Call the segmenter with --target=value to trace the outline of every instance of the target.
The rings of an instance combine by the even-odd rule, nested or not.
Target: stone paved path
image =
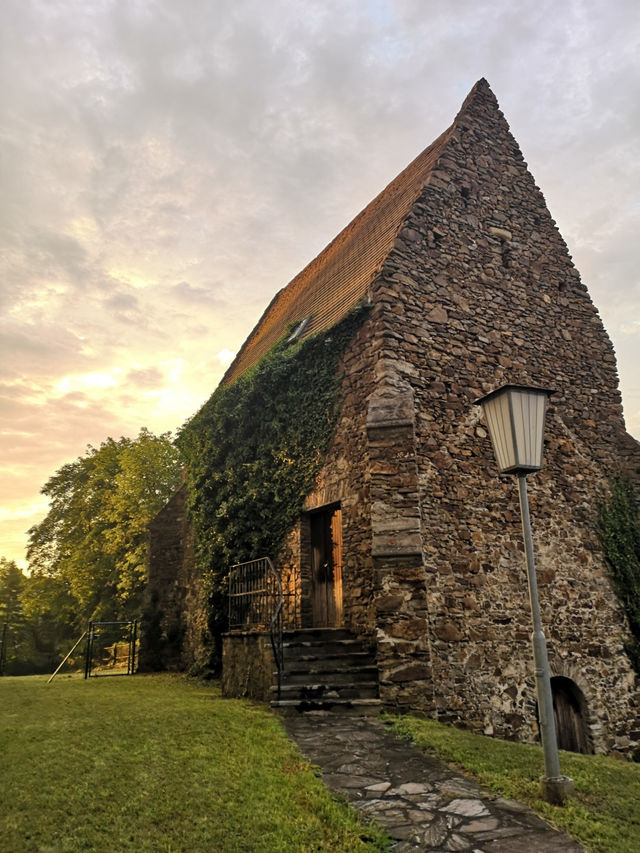
[[[552,829],[525,806],[496,796],[458,775],[444,763],[421,752],[411,743],[398,738],[377,718],[341,716],[325,713],[299,714],[284,718],[285,728],[306,758],[321,769],[323,781],[333,791],[346,796],[353,806],[385,829],[394,841],[391,849],[396,853],[412,851],[469,851],[473,853],[558,853],[564,851],[578,852],[584,849],[565,835]]]

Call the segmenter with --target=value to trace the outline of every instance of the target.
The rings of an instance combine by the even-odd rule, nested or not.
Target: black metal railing
[[[229,578],[229,632],[254,631],[268,631],[276,665],[278,698],[280,697],[283,663],[283,603],[285,598],[280,576],[267,556],[231,566]]]

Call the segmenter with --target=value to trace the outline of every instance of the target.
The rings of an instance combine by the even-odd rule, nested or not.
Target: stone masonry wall
[[[181,671],[206,666],[211,648],[211,639],[207,626],[207,619],[200,579],[195,570],[193,532],[186,512],[186,487],[184,483],[159,514],[151,522],[149,530],[150,537],[149,564],[139,663],[141,670],[170,670]]]
[[[509,381],[557,389],[548,416],[544,469],[528,479],[543,617],[553,675],[565,675],[575,681],[587,699],[592,742],[596,750],[632,751],[638,748],[638,683],[623,648],[628,627],[610,582],[595,531],[598,500],[607,493],[608,478],[624,464],[640,471],[639,445],[624,432],[614,354],[607,334],[489,88],[481,84],[467,102],[433,177],[408,218],[371,294],[381,310],[382,345],[376,353],[395,380],[397,397],[414,394],[416,458],[436,715],[488,734],[528,741],[537,738],[529,611],[516,479],[498,476],[487,432],[473,399]],[[425,619],[422,600],[413,608],[416,619]]]
[[[434,713],[433,675],[429,635],[426,577],[423,564],[418,472],[415,430],[415,402],[411,387],[400,379],[384,359],[377,362],[378,390],[369,397],[367,428],[369,464],[371,479],[371,546],[376,575],[376,617],[380,695],[387,706],[398,712]]]
[[[305,502],[306,512],[339,502],[342,509],[344,626],[361,635],[377,633],[381,696],[388,707],[399,711],[434,713],[433,683],[427,623],[426,575],[423,564],[413,390],[379,354],[384,341],[384,305],[374,305],[370,315],[345,352],[341,363],[342,403],[335,432],[314,489]],[[310,626],[310,556],[303,518],[274,562],[284,578],[299,577],[303,627]]]
[[[396,373],[394,362],[381,356],[386,320],[384,304],[374,304],[370,315],[345,352],[341,363],[342,403],[336,429],[315,488],[304,503],[306,512],[339,502],[342,508],[344,625],[359,635],[377,633],[377,652],[381,695],[387,706],[401,712],[435,713],[427,607],[427,588],[423,557],[415,428],[415,408],[412,387]],[[286,578],[299,571],[303,626],[310,625],[310,562],[303,518],[274,563]]]
[[[228,634],[223,637],[222,648],[222,672],[221,685],[222,695],[226,697],[247,698],[263,702],[269,701],[271,687],[275,682],[274,674],[275,666],[269,633],[252,633],[250,634]]]

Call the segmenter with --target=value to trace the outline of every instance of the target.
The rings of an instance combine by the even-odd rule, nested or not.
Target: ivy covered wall
[[[640,522],[636,497],[632,483],[621,474],[611,481],[611,493],[609,499],[601,504],[598,522],[598,530],[605,557],[610,570],[613,583],[628,620],[632,638],[626,645],[626,651],[636,671],[640,676]]]
[[[338,366],[343,352],[369,311],[366,304],[355,309],[335,326],[301,341],[289,342],[289,333],[253,368],[230,385],[220,386],[192,419],[182,429],[177,441],[187,463],[187,505],[195,535],[195,562],[208,596],[209,628],[216,642],[214,661],[219,660],[219,638],[225,627],[224,595],[230,565],[262,556],[276,557],[289,531],[297,522],[305,500],[322,465],[336,422],[341,398]]]

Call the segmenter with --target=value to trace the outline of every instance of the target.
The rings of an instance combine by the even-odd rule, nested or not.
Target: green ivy
[[[626,650],[636,671],[640,675],[640,521],[638,511],[638,505],[632,483],[621,474],[611,479],[611,493],[609,499],[599,505],[598,532],[617,593],[628,619],[632,635],[632,641],[626,645]]]
[[[180,433],[177,441],[187,461],[188,507],[195,534],[197,567],[204,580],[209,597],[209,626],[215,639],[225,630],[224,598],[229,567],[235,563],[264,556],[275,557],[299,517],[305,499],[312,489],[334,430],[340,402],[340,385],[337,373],[339,359],[368,312],[367,306],[360,306],[332,328],[295,343],[288,343],[288,332],[258,364],[229,385],[220,386]]]

